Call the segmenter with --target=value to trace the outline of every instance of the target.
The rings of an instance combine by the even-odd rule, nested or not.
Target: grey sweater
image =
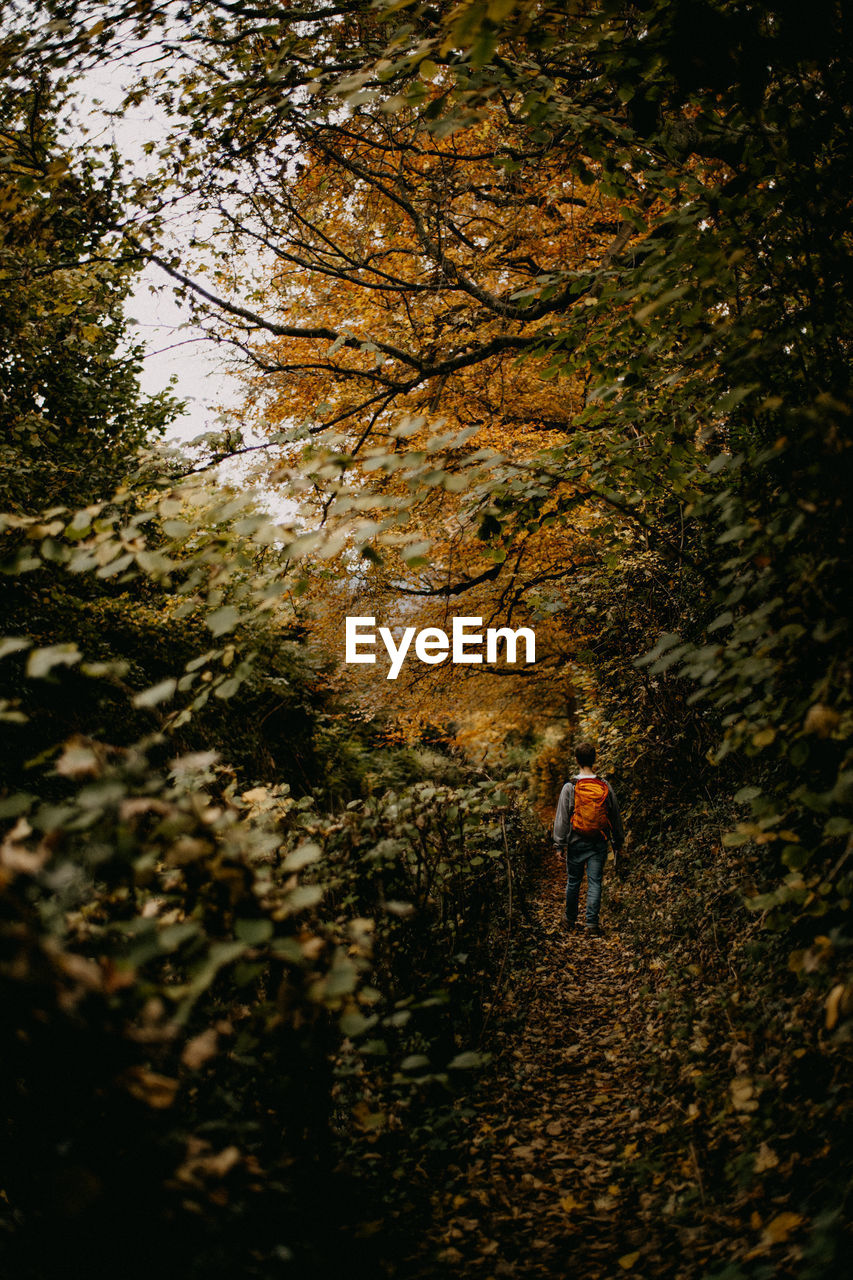
[[[580,775],[576,776],[564,785],[560,794],[553,829],[553,839],[554,845],[564,850],[576,840],[588,840],[595,837],[584,836],[574,831],[571,824],[571,820],[574,808],[574,783]],[[609,782],[607,782],[608,791],[606,809],[610,824],[610,836],[615,850],[619,851],[624,843],[624,830],[615,794]]]

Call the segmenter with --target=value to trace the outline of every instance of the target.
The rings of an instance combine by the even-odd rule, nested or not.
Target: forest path
[[[530,901],[514,945],[507,986],[498,996],[484,1047],[495,1055],[472,1117],[467,1162],[449,1167],[447,1182],[434,1204],[443,1274],[485,1279],[515,1276],[533,1280],[579,1275],[593,1279],[703,1275],[720,1234],[703,1221],[701,1177],[689,1144],[676,1161],[664,1153],[669,1127],[649,1085],[647,1054],[655,1052],[642,985],[644,968],[612,923],[602,937],[588,937],[562,924],[565,873],[562,858],[550,855],[534,900]],[[609,867],[604,890],[602,918],[641,907],[632,900],[631,882],[620,886]],[[695,1203],[695,1217],[673,1216],[676,1196],[687,1189]]]

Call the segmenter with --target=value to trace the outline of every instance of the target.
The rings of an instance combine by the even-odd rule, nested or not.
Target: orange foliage
[[[252,349],[257,370],[249,377],[249,405],[262,433],[293,432],[271,476],[301,490],[308,524],[340,530],[337,558],[307,566],[308,624],[329,649],[343,657],[344,618],[353,614],[375,616],[378,625],[449,626],[452,615],[481,616],[485,626],[535,627],[538,661],[533,668],[426,666],[409,659],[395,685],[385,680],[381,652],[378,665],[341,668],[368,708],[395,705],[403,720],[455,719],[487,739],[561,713],[572,697],[568,665],[572,650],[560,585],[596,560],[590,532],[601,515],[584,501],[584,487],[530,464],[537,453],[566,444],[585,401],[583,377],[554,379],[549,348],[552,321],[584,287],[584,274],[599,268],[622,224],[616,203],[541,156],[495,112],[472,126],[438,139],[401,117],[350,117],[305,156],[293,177],[258,191],[255,209],[278,259],[266,283],[265,307],[284,334]]]

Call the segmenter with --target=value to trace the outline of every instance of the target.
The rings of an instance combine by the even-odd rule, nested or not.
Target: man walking
[[[615,795],[610,784],[592,770],[597,752],[594,744],[586,741],[578,744],[575,752],[580,771],[564,785],[559,798],[553,830],[554,847],[565,854],[567,873],[564,920],[570,928],[576,924],[580,888],[585,868],[587,876],[586,919],[585,930],[587,934],[600,934],[599,915],[603,875],[607,852],[607,838],[611,840],[617,854],[623,849],[625,839],[623,827]]]

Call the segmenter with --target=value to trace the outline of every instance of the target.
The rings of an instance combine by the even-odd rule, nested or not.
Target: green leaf
[[[181,1026],[187,1020],[198,997],[209,987],[216,977],[220,969],[231,963],[245,953],[246,943],[238,941],[216,943],[212,945],[206,959],[199,965],[192,980],[182,987],[170,989],[169,995],[181,1001],[175,1016],[176,1023]]]
[[[32,641],[23,637],[6,637],[0,640],[0,659],[11,654],[26,649],[32,646]]]
[[[406,1057],[400,1064],[401,1070],[405,1072],[421,1071],[429,1068],[430,1064],[429,1058],[422,1054],[414,1054]]]
[[[356,1009],[347,1010],[341,1017],[339,1023],[342,1033],[349,1037],[356,1037],[363,1034],[377,1023],[378,1019],[377,1015],[366,1016]]]
[[[49,675],[53,668],[57,666],[72,666],[79,662],[82,656],[75,643],[64,643],[33,650],[28,659],[26,671],[27,676],[31,678],[43,678]]]
[[[206,621],[207,626],[214,636],[220,636],[234,629],[240,619],[239,611],[231,604],[218,609],[207,616]]]
[[[300,885],[291,892],[287,900],[288,913],[295,913],[317,905],[323,897],[323,890],[321,886],[315,885]]]
[[[237,919],[235,926],[235,934],[238,939],[250,946],[259,945],[267,941],[272,937],[274,930],[272,921],[266,918],[256,919]]]
[[[728,625],[732,623],[733,619],[733,615],[730,610],[726,610],[715,618],[708,626],[707,631],[711,632]]]
[[[485,1055],[473,1050],[469,1050],[463,1052],[452,1059],[448,1065],[448,1069],[459,1070],[470,1070],[482,1067],[489,1059],[489,1055]]]
[[[242,682],[237,676],[229,678],[221,683],[214,690],[214,696],[221,699],[227,699],[233,696],[239,689]]]
[[[635,660],[634,665],[637,667],[647,666],[656,660],[665,650],[674,646],[680,643],[681,637],[676,633],[667,633],[660,638],[654,648]]]
[[[30,811],[37,798],[33,795],[23,792],[18,792],[0,800],[0,820],[19,816]]]
[[[322,850],[318,844],[308,842],[301,845],[289,853],[282,864],[284,870],[288,872],[296,872],[317,861],[322,857]]]
[[[133,699],[133,706],[140,708],[147,708],[155,706],[173,696],[177,686],[176,678],[169,678],[140,692]]]

